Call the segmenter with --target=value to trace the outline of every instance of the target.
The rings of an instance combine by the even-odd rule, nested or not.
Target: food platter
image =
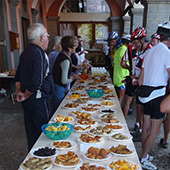
[[[85,155],[87,153],[83,153],[83,157],[87,159],[87,160],[99,162],[105,161],[111,158],[113,156],[110,154],[108,154],[105,158],[101,159],[94,159],[90,158]]]
[[[33,166],[36,166],[37,169],[40,166],[38,165],[40,163],[40,161],[43,161],[44,162],[45,159],[36,158],[34,157],[24,160],[21,164],[20,167],[21,170],[25,170],[28,169],[28,165],[27,168],[22,167],[24,166],[24,164],[29,160],[32,159],[33,160],[34,159],[34,161],[31,161],[31,162],[34,162],[34,165],[30,165],[30,163],[29,163],[29,166],[32,166],[33,167]],[[53,167],[53,163],[51,159],[51,165],[49,165],[49,167],[46,168],[44,168],[44,170],[50,170]],[[40,160],[40,161],[35,161],[35,160],[37,160],[37,159]],[[43,163],[40,164],[43,166]],[[37,166],[36,166],[36,162],[37,162]],[[50,161],[50,160],[49,161]],[[44,164],[45,164],[45,163]]]
[[[77,145],[77,143],[73,141],[69,140],[56,140],[58,141],[53,141],[51,144],[52,147],[54,147],[59,150],[70,150],[76,147]],[[71,146],[67,148],[61,148],[63,147],[58,148],[60,147],[55,147],[54,144],[54,142],[68,142],[72,145]]]
[[[46,148],[44,147],[37,147],[39,148],[35,148],[30,151],[30,154],[35,157],[43,159],[46,158],[52,158],[58,155],[58,151],[57,150],[54,152],[56,153],[50,156],[41,156],[35,155],[35,153],[33,152],[40,150],[38,149]],[[47,148],[54,149],[54,147],[53,147],[49,147]]]
[[[128,167],[134,167],[133,168],[133,170],[137,170],[138,168],[137,164],[135,162],[125,159],[121,159],[117,160],[114,160],[113,162],[113,160],[108,163],[107,166],[108,170],[115,170],[117,169],[113,167],[112,169],[110,166],[110,165],[116,163],[117,161],[126,162],[127,162]],[[126,165],[125,164],[123,165],[122,163],[120,164],[116,164],[119,165],[117,166],[121,168],[122,167],[121,164],[122,164],[125,168]],[[130,165],[131,166],[129,166],[129,165]]]
[[[102,165],[94,163],[90,163],[90,166],[96,166],[97,168],[101,167],[106,169],[104,170],[108,169],[103,165]],[[83,166],[81,165],[80,165],[76,166],[77,167],[73,170],[82,170],[79,168]]]
[[[121,133],[115,132],[117,133],[113,133],[110,137],[109,135],[110,139],[111,139],[115,141],[121,142],[124,141],[128,141],[132,139],[132,135],[125,133]]]
[[[125,157],[126,156],[130,156],[134,154],[135,153],[134,149],[133,149],[127,145],[122,145],[127,147],[126,148],[125,150],[131,151],[131,153],[125,153],[124,150],[122,150],[122,153],[116,153],[111,150],[111,152],[113,155]],[[121,144],[120,145],[114,146],[114,147],[118,148]],[[108,150],[110,150],[112,146],[108,148],[110,149]],[[116,149],[116,152],[118,152],[118,149]],[[123,152],[124,152],[124,153],[123,153]]]

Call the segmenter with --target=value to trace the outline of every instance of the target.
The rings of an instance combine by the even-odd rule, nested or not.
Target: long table
[[[115,160],[121,159],[121,160],[125,158],[126,160],[131,161],[137,163],[138,167],[138,170],[139,170],[143,169],[141,168],[137,153],[132,140],[130,140],[123,142],[117,142],[113,140],[108,136],[104,136],[104,142],[100,144],[100,147],[107,149],[111,146],[114,146],[120,144],[126,145],[132,149],[133,151],[134,149],[134,154],[133,154],[129,156],[120,156],[114,155],[112,154],[111,158],[107,160],[99,162],[87,160],[87,159],[83,157],[83,152],[80,152],[83,150],[88,147],[88,145],[84,145],[80,143],[77,139],[81,136],[81,133],[73,132],[71,135],[68,139],[69,140],[75,141],[77,143],[77,147],[73,148],[74,149],[70,150],[75,152],[80,156],[83,161],[83,162],[96,163],[98,164],[107,166],[108,163]],[[73,116],[70,111],[75,111],[75,109],[71,110],[72,109],[67,109],[63,107],[66,103],[70,103],[70,99],[68,99],[68,97],[71,93],[76,92],[74,89],[76,87],[84,84],[80,84],[78,80],[75,83],[60,105],[51,119],[50,122],[54,122],[54,118],[58,116],[56,115]],[[127,124],[122,112],[117,96],[112,100],[115,104],[114,106],[110,107],[104,107],[100,108],[108,109],[108,108],[116,110],[116,115],[119,120],[124,127],[120,132],[125,133],[130,135],[129,130],[127,126]],[[55,141],[48,138],[42,133],[37,141],[33,147],[33,149],[36,148],[46,146],[51,146],[51,142]],[[92,117],[99,123],[94,127],[102,125],[104,125],[98,116],[101,113],[98,111],[94,113],[92,113]],[[107,84],[104,84],[111,89],[112,90],[113,90],[112,94],[116,95],[115,89],[113,84],[109,80]],[[55,170],[55,169],[59,170],[74,169],[74,168],[62,168],[55,165],[51,168],[51,170]],[[94,98],[93,97],[92,102],[100,102],[103,100],[100,98]],[[25,159],[27,159],[31,157],[32,156],[29,152]],[[66,153],[66,151],[59,151],[59,154]],[[77,122],[72,122],[73,125],[77,124],[75,123]],[[87,79],[86,83],[89,81]],[[87,84],[85,84],[87,89]],[[82,92],[85,93],[85,91]]]

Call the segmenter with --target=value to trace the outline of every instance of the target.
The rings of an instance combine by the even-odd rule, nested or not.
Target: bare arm
[[[161,102],[160,107],[160,111],[164,113],[165,112],[170,113],[170,94]],[[170,68],[167,69],[169,76],[170,78]]]
[[[127,65],[126,61],[122,60],[121,62],[121,66],[126,69],[130,70],[130,66]]]
[[[139,77],[138,80],[138,84],[140,87],[143,83],[144,72],[144,68],[141,68],[141,72]]]

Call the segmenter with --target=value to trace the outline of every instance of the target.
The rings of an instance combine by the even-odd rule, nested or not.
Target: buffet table
[[[79,157],[83,160],[83,162],[95,163],[100,165],[104,165],[109,169],[107,166],[108,163],[115,160],[121,159],[121,160],[125,159],[132,162],[137,164],[138,168],[136,169],[140,170],[142,169],[140,165],[140,164],[132,139],[126,141],[120,142],[121,141],[118,142],[113,140],[108,136],[103,136],[104,140],[104,141],[97,145],[103,148],[107,149],[111,146],[115,146],[119,144],[127,145],[128,147],[132,149],[134,153],[127,156],[120,155],[120,156],[112,154],[111,153],[111,158],[108,159],[104,161],[98,161],[86,159],[83,155],[83,152],[87,152],[87,148],[91,145],[82,143],[77,139],[81,136],[82,133],[73,131],[74,132],[70,135],[68,139],[77,143],[77,146],[70,151],[73,151],[80,156]],[[108,82],[102,83],[101,84],[108,87],[112,92],[108,94],[113,94],[116,96],[111,100],[116,104],[112,106],[103,106],[97,111],[91,114],[93,118],[97,123],[94,127],[100,126],[104,125],[98,115],[101,114],[101,109],[114,109],[116,112],[117,119],[121,122],[119,123],[125,128],[121,130],[118,132],[124,133],[128,135],[130,135],[127,125],[126,121],[124,118],[118,99],[116,95],[115,89],[112,83],[111,82],[110,78],[108,78]],[[71,114],[72,111],[76,111],[78,109],[67,109],[63,107],[66,103],[70,103],[72,101],[67,97],[72,93],[86,93],[86,91],[84,90],[75,91],[75,88],[83,85],[87,88],[89,88],[88,82],[93,81],[92,78],[91,80],[87,80],[84,84],[77,80],[65,98],[60,105],[51,119],[50,122],[55,122],[54,119],[55,118],[59,115],[70,116],[74,118],[74,121],[70,123],[74,125],[76,124],[76,120],[73,114]],[[48,138],[42,133],[41,135],[33,147],[33,149],[35,148],[47,146],[51,146],[51,144],[54,140]],[[73,168],[61,167],[55,165],[50,169],[52,170],[75,169],[75,167]],[[88,102],[93,103],[101,103],[103,100],[100,98],[92,98],[92,100]],[[59,154],[63,154],[69,152],[67,151],[60,151],[59,149]],[[33,156],[29,153],[25,159],[32,157]],[[97,85],[100,85],[100,83],[97,83]],[[83,132],[86,133],[88,132]]]

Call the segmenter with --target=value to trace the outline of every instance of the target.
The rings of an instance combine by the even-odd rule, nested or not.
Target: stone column
[[[16,9],[17,5],[19,4],[19,0],[8,0],[9,4],[10,14],[11,30],[12,32],[17,33],[18,33],[17,24]],[[14,57],[14,67],[18,67],[17,66],[19,62],[19,50],[15,50],[13,51]],[[20,36],[22,35],[18,35]],[[22,37],[18,37],[20,38]]]
[[[130,16],[126,15],[128,16],[123,16],[124,24],[124,31],[122,31],[127,33],[130,34],[131,20]]]
[[[170,13],[170,0],[146,0],[147,5],[145,6],[147,6],[146,15],[147,16],[146,19],[146,28],[148,32],[148,39],[151,39],[151,35],[157,31],[158,24],[159,24],[165,21],[169,21]]]
[[[112,23],[112,31],[114,31],[118,32],[119,36],[123,31],[123,21],[122,17],[117,16],[114,16],[110,17],[110,19]]]
[[[132,32],[138,27],[143,26],[143,17],[144,9],[142,8],[133,8],[131,9],[132,15]]]
[[[36,15],[38,14],[38,10],[37,10],[33,8],[31,8],[32,18],[32,22],[35,23],[36,23]]]
[[[7,70],[8,69],[12,68],[11,63],[10,53],[10,49],[9,46],[10,48],[9,35],[9,30],[7,29],[8,27],[6,8],[6,4],[5,1],[0,1],[0,24],[1,22],[0,31],[0,40],[4,40],[4,43],[6,40],[6,43],[0,45],[0,52],[1,58],[2,68],[1,72],[2,70],[3,72]]]

